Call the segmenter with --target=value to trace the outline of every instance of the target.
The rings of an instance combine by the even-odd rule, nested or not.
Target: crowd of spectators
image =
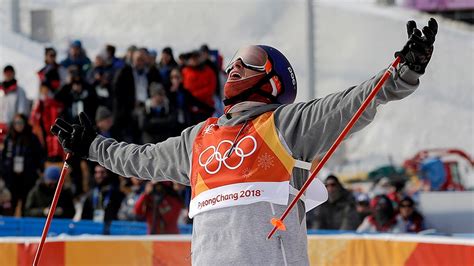
[[[70,43],[66,57],[61,61],[57,61],[57,51],[52,46],[44,49],[44,66],[37,72],[39,97],[33,101],[27,100],[24,88],[17,85],[14,66],[8,65],[3,68],[3,79],[0,85],[0,215],[43,217],[47,216],[56,185],[60,175],[60,167],[65,155],[57,139],[49,130],[57,118],[77,123],[79,113],[85,112],[95,125],[98,134],[119,140],[139,144],[160,142],[170,137],[179,135],[183,129],[206,119],[221,112],[216,100],[221,97],[222,59],[215,50],[210,50],[206,44],[197,49],[180,55],[176,61],[171,47],[163,48],[160,55],[156,50],[131,45],[121,59],[115,55],[116,49],[113,45],[107,45],[91,60],[79,39]],[[104,222],[104,235],[109,233],[112,220],[147,221],[150,234],[178,233],[178,222],[191,223],[187,216],[190,192],[188,187],[164,183],[153,183],[133,178],[125,178],[116,175],[99,165],[77,158],[69,160],[70,170],[55,213],[56,217],[90,220]]]
[[[308,229],[343,230],[355,230],[361,233],[417,233],[425,229],[424,224],[423,217],[416,209],[414,200],[403,192],[403,186],[400,186],[399,181],[394,182],[385,177],[379,180],[368,193],[358,193],[347,190],[335,175],[329,175],[324,182],[328,192],[328,200],[324,203],[308,213],[307,225]]]
[[[160,142],[170,137],[178,135],[185,128],[219,113],[218,101],[221,97],[222,58],[205,44],[198,50],[180,54],[176,61],[171,47],[163,48],[159,59],[156,50],[130,45],[123,58],[116,57],[114,45],[107,45],[91,62],[80,40],[70,42],[67,57],[58,63],[56,50],[51,46],[44,50],[44,66],[38,71],[39,97],[31,104],[26,97],[25,92],[16,82],[14,67],[9,65],[3,68],[3,80],[0,84],[0,215],[44,217],[48,215],[50,205],[60,174],[60,167],[65,155],[57,139],[49,130],[56,118],[60,117],[68,121],[76,122],[80,112],[85,112],[93,121],[99,134],[119,140],[140,144]],[[189,187],[169,182],[155,183],[133,178],[120,177],[101,166],[78,158],[70,160],[70,171],[55,213],[57,217],[104,222],[104,234],[109,234],[112,220],[147,221],[149,234],[178,233],[178,223],[192,223],[187,217],[190,194]],[[336,176],[330,175],[325,181],[329,197],[328,201],[309,213],[307,223],[309,229],[354,230],[361,232],[418,232],[424,229],[422,216],[416,210],[414,201],[386,179],[380,180],[369,194],[354,193],[346,189]]]

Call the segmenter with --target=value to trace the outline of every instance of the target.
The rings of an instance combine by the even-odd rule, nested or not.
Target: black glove
[[[51,128],[51,132],[58,137],[60,143],[65,151],[81,158],[88,158],[89,148],[94,139],[96,138],[97,134],[93,128],[92,124],[87,116],[83,111],[79,115],[80,124],[71,124],[67,122],[60,118],[56,119],[55,124]]]
[[[406,64],[410,69],[420,74],[424,74],[427,65],[430,60],[434,48],[433,46],[438,29],[438,25],[435,19],[431,18],[428,23],[428,26],[423,27],[422,32],[417,28],[416,22],[412,20],[407,22],[407,26],[408,40],[402,50],[396,52],[394,57],[401,56],[401,62]]]

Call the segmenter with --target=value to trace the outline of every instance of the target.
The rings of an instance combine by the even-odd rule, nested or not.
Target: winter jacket
[[[11,80],[13,81],[0,83],[0,124],[9,125],[13,119],[14,115],[18,113],[26,115],[30,114],[29,113],[29,103],[26,97],[24,89],[18,85],[16,80]]]
[[[104,210],[104,222],[110,222],[113,220],[118,220],[117,215],[122,201],[124,197],[123,193],[119,191],[117,187],[113,185],[105,185],[93,188],[89,193],[83,205],[82,215],[81,219],[94,220],[94,210]]]
[[[215,73],[210,66],[206,65],[202,65],[198,67],[191,67],[187,66],[182,69],[183,83],[184,88],[188,90],[197,100],[201,102],[206,106],[212,108],[214,107],[214,101],[213,97],[216,91],[216,86],[217,86]],[[209,112],[204,108],[200,108],[193,111],[195,112]],[[212,115],[213,110],[209,113]]]
[[[399,214],[397,217],[397,222],[402,225],[402,232],[407,233],[417,233],[425,229],[424,220],[423,216],[418,212],[414,211],[411,216],[406,219],[404,218]]]
[[[214,107],[210,107],[205,103],[193,96],[190,91],[184,88],[182,84],[176,91],[168,93],[168,97],[170,101],[170,105],[176,110],[177,114],[177,119],[179,126],[177,133],[179,133],[185,128],[203,121],[211,116],[214,111]]]
[[[178,124],[177,128],[176,135],[180,135],[181,131],[189,126],[193,125],[191,122],[191,108],[193,108],[191,96],[190,93],[181,85],[176,91],[168,92],[168,98],[172,109],[176,110],[177,120],[177,124]]]
[[[53,91],[57,91],[61,86],[63,81],[64,81],[67,74],[64,72],[66,72],[64,68],[60,65],[55,63],[56,64],[48,64],[46,65],[37,72],[39,79],[41,84],[44,84]]]
[[[43,100],[38,100],[33,107],[30,118],[30,123],[33,127],[33,131],[40,141],[42,145],[45,149],[47,153],[47,158],[58,158],[62,159],[64,155],[64,152],[56,136],[53,135],[50,130],[51,127],[62,112],[64,107],[62,103],[53,99],[48,98]]]
[[[141,220],[139,216],[138,218],[135,212],[135,207],[136,203],[138,200],[144,189],[144,187],[142,186],[132,186],[130,191],[125,197],[122,201],[121,205],[118,212],[118,219],[121,220],[126,220],[130,221]]]
[[[151,106],[150,100],[147,100],[145,105],[144,112],[143,116],[144,118],[142,126],[142,138],[144,143],[155,143],[163,141],[168,138],[176,135],[177,119],[177,115],[174,108],[170,105],[167,99],[162,106],[156,107]]]
[[[136,118],[132,115],[137,104],[136,91],[134,77],[134,69],[129,65],[124,66],[116,75],[113,84],[113,102],[114,124],[118,129],[123,129],[131,127],[136,127],[133,129],[138,130]],[[154,67],[151,67],[146,74],[148,85],[153,82],[161,83],[161,77],[158,70]]]
[[[58,101],[65,105],[64,107],[62,115],[64,119],[71,121],[77,121],[80,112],[85,112],[90,119],[94,118],[98,107],[98,101],[96,93],[94,89],[90,85],[85,82],[82,82],[82,90],[78,92],[72,90],[72,84],[66,84],[55,94],[54,98]]]
[[[357,232],[360,233],[403,233],[404,231],[402,222],[394,217],[384,224],[379,224],[376,220],[373,215],[368,215],[364,220],[361,225],[357,228]]]
[[[270,241],[265,238],[273,227],[269,222],[271,218],[280,216],[287,206],[273,204],[274,208],[267,202],[262,202],[217,209],[197,214],[193,222],[192,253],[192,263],[196,265],[225,265],[231,263],[237,265],[280,265],[286,263],[290,265],[308,265],[306,221],[304,204],[300,201],[287,217],[285,221],[287,231],[279,231]],[[340,92],[306,102],[282,105],[276,104],[269,104],[243,111],[240,115],[229,118],[225,116],[220,117],[215,126],[238,125],[267,112],[273,111],[275,126],[283,143],[294,158],[310,162],[317,156],[327,151],[339,134],[382,76],[382,71],[372,78],[358,85]],[[204,123],[183,130],[181,135],[156,144],[137,145],[124,143],[98,136],[90,146],[89,159],[97,162],[122,176],[129,177],[133,176],[160,181],[169,180],[190,186],[189,174],[193,149],[193,142]],[[418,75],[404,66],[396,73],[395,77],[390,77],[354,126],[351,133],[359,131],[373,120],[378,106],[387,102],[401,99],[413,93],[418,85]],[[295,168],[289,183],[298,190],[310,174],[305,170]],[[289,200],[294,198],[291,194]]]
[[[50,208],[55,192],[56,186],[52,187],[47,187],[44,183],[40,182],[32,189],[28,195],[25,206],[25,216],[40,217],[45,217],[48,215],[44,211],[45,208]],[[56,210],[55,217],[60,218],[67,218],[71,219],[75,214],[75,209],[73,199],[73,195],[72,191],[68,188],[63,188],[59,197]],[[61,210],[60,214],[58,211],[59,207]]]
[[[68,55],[68,57],[61,61],[60,64],[62,66],[66,69],[71,66],[77,66],[83,77],[85,77],[85,75],[90,69],[92,64],[90,60],[84,52],[81,55],[76,58],[72,58],[72,57]]]
[[[31,131],[28,126],[24,130],[21,134],[15,134],[11,131],[4,142],[4,149],[2,150],[2,154],[0,166],[1,167],[0,172],[2,174],[5,181],[13,196],[16,197],[20,194],[26,198],[27,193],[35,184],[38,178],[38,173],[42,171],[44,167],[45,153],[38,139]],[[18,164],[21,160],[22,163]]]
[[[355,205],[355,201],[354,198],[350,192],[342,188],[341,189],[341,196],[337,199],[333,201],[327,201],[318,207],[313,211],[308,214],[308,228],[313,229],[347,230],[353,230],[357,229],[358,223],[358,217]]]
[[[178,66],[176,62],[174,61],[173,60],[170,64],[166,65],[162,64],[161,61],[158,65],[158,67],[161,77],[162,77],[163,85],[168,92],[170,87],[171,87],[170,74],[173,68],[175,68]]]
[[[146,217],[148,228],[148,234],[179,234],[178,223],[178,219],[183,205],[181,201],[178,197],[167,195],[161,195],[157,193],[151,194],[150,195],[143,193],[136,202],[135,209],[135,213],[139,216]]]

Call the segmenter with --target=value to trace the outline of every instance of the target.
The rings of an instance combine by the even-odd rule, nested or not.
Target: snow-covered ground
[[[77,38],[81,39],[90,56],[94,56],[107,42],[117,45],[119,54],[130,44],[142,45],[160,50],[165,46],[173,46],[176,54],[196,48],[205,43],[220,50],[227,60],[240,45],[252,43],[264,43],[277,47],[285,53],[295,67],[299,85],[298,101],[308,100],[307,66],[306,7],[305,1],[243,0],[156,1],[108,0],[97,1],[87,0],[22,0],[22,7],[53,9],[54,27],[54,39],[52,44],[64,54],[68,42]],[[440,147],[457,147],[474,155],[474,27],[437,17],[440,27],[435,53],[426,73],[422,78],[419,90],[407,99],[381,107],[374,123],[348,141],[344,151],[351,160],[392,157],[397,163],[422,149]],[[388,65],[393,58],[393,52],[401,48],[406,40],[405,24],[408,19],[415,19],[420,25],[429,19],[429,15],[397,7],[383,7],[374,5],[372,1],[351,1],[315,1],[316,71],[316,95],[320,97],[356,84],[373,75]],[[29,97],[35,97],[37,84],[35,72],[41,66],[43,45],[9,32],[9,0],[0,0],[0,66],[10,62],[17,68],[19,80],[27,89]],[[22,28],[27,33],[28,13],[22,12]]]

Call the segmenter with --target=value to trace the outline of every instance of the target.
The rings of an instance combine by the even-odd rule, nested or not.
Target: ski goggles
[[[225,71],[228,75],[233,68],[234,63],[239,59],[245,67],[252,70],[260,72],[269,72],[272,67],[270,60],[268,60],[268,55],[265,50],[257,46],[249,46],[239,49],[233,57],[229,64],[227,66]]]

